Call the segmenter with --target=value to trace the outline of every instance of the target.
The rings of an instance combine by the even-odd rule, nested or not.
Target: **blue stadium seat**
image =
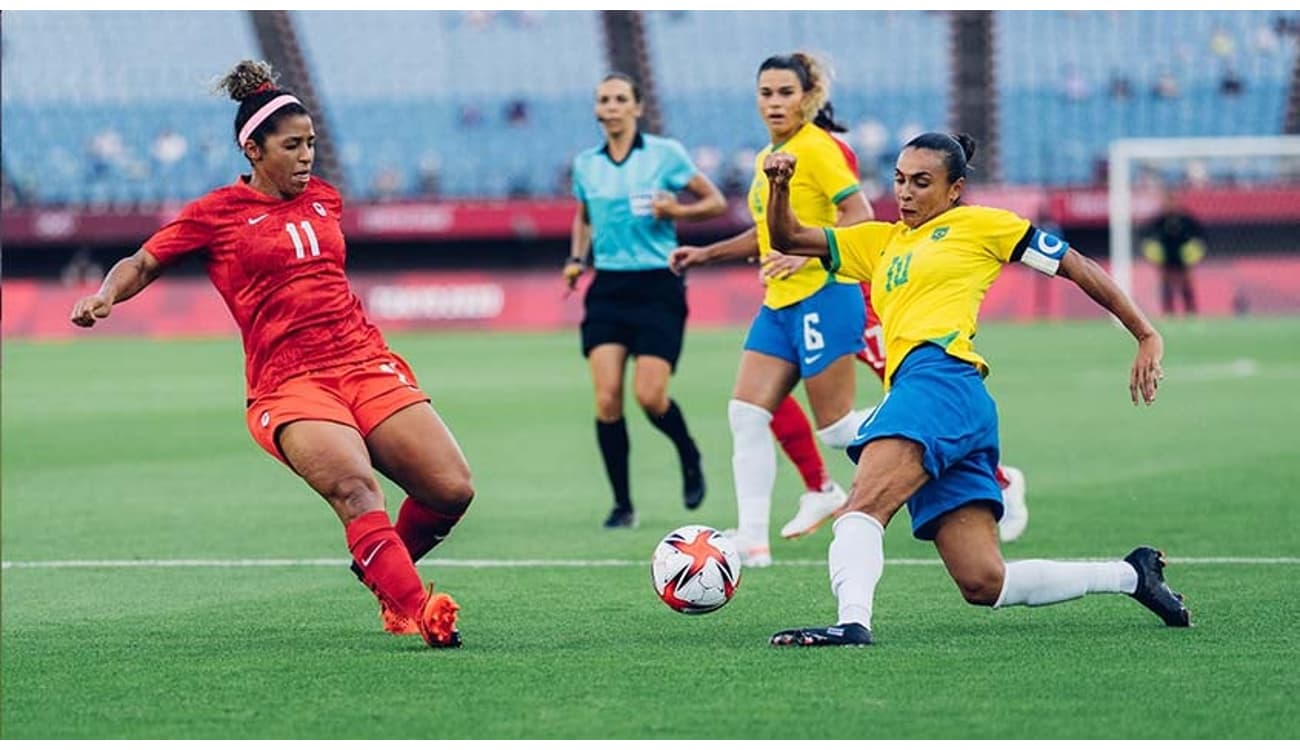
[[[1168,137],[1270,135],[1281,133],[1290,71],[1296,54],[1294,42],[1271,35],[1274,11],[998,11],[995,18],[1002,152],[1005,178],[1012,183],[1082,184],[1094,182],[1112,140],[1125,137]],[[1218,87],[1229,67],[1239,75],[1245,87],[1238,95],[1224,95]],[[1163,75],[1171,76],[1178,89],[1177,96],[1162,98],[1152,93]],[[1113,96],[1111,86],[1120,77],[1129,82],[1130,96]]]

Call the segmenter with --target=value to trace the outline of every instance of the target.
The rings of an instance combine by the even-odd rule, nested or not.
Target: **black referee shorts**
[[[682,348],[685,323],[688,312],[684,280],[666,268],[640,271],[618,271],[598,270],[584,300],[584,317],[580,327],[583,357],[587,357],[593,348],[602,344],[615,343],[625,345],[631,354],[656,356],[668,361],[674,370]]]

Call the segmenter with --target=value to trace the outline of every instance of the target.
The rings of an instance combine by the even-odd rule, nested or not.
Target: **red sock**
[[[796,466],[808,490],[813,492],[821,491],[829,480],[825,465],[817,447],[811,425],[798,402],[793,396],[787,396],[774,412],[770,428],[786,454]]]
[[[1010,479],[1006,474],[1002,465],[999,463],[996,468],[995,473],[995,478],[1000,487],[1005,490],[1010,485]]]
[[[362,570],[367,584],[395,610],[410,617],[418,617],[427,597],[423,584],[406,548],[391,524],[386,511],[374,510],[356,518],[346,526],[347,543],[354,559]]]
[[[412,560],[417,561],[423,557],[446,537],[463,515],[465,507],[455,514],[441,512],[416,502],[408,496],[401,505],[395,529],[405,546]]]

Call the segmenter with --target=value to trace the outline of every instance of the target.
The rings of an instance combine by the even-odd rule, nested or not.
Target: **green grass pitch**
[[[1133,347],[1126,334],[1105,322],[985,326],[977,342],[994,367],[988,383],[1000,406],[1005,460],[1027,472],[1030,528],[1006,557],[1114,558],[1145,542],[1167,550],[1169,580],[1188,596],[1196,627],[1174,631],[1124,596],[1096,596],[1052,607],[991,611],[965,605],[928,546],[909,538],[905,513],[892,524],[885,547],[888,564],[876,596],[876,646],[866,649],[776,650],[765,641],[778,628],[831,622],[835,613],[824,570],[828,530],[796,542],[776,542],[774,568],[745,572],[735,600],[717,613],[693,618],[659,604],[649,582],[649,556],[660,535],[685,522],[725,527],[735,522],[726,409],[743,331],[691,331],[673,390],[704,450],[710,494],[694,515],[682,510],[675,461],[667,442],[630,408],[634,497],[642,519],[637,531],[602,531],[609,495],[595,444],[589,381],[574,332],[550,335],[433,334],[392,336],[461,442],[474,468],[478,499],[457,533],[420,570],[462,603],[463,650],[437,652],[381,632],[373,600],[346,569],[342,529],[322,501],[254,445],[243,427],[242,357],[238,341],[148,341],[82,337],[66,343],[7,342],[3,354],[1,738],[1293,738],[1300,734],[1297,689],[1300,471],[1300,319],[1166,322],[1167,378],[1154,408],[1128,403],[1127,374]],[[28,567],[33,561],[340,560],[339,564],[226,567]],[[798,477],[783,458],[773,512],[775,529],[793,513]],[[879,398],[875,379],[862,367],[858,403]],[[841,455],[826,455],[838,479],[847,484],[852,469]],[[505,561],[538,560],[532,568],[472,564]],[[579,560],[611,562],[586,568],[554,565]],[[391,511],[402,496],[385,483]]]

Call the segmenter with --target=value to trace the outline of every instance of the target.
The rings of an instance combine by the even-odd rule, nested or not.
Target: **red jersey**
[[[839,148],[850,170],[855,177],[860,177],[859,165],[856,153],[850,145],[837,134],[827,131]]]
[[[188,253],[205,251],[208,274],[240,328],[246,357],[246,383],[249,400],[269,391],[288,378],[315,369],[352,363],[386,355],[388,348],[379,330],[365,317],[359,298],[352,292],[344,272],[346,249],[340,222],[343,201],[336,188],[314,176],[303,193],[287,201],[255,191],[241,178],[235,184],[217,189],[185,206],[179,215],[147,240],[142,247],[165,265]]]

